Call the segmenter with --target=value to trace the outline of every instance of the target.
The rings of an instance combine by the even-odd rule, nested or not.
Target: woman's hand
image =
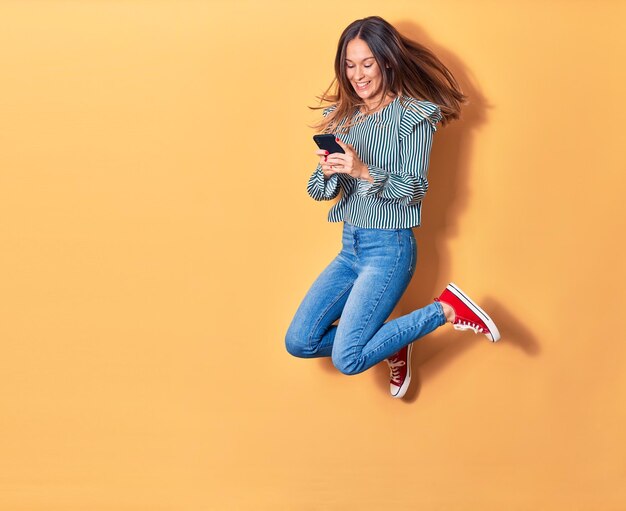
[[[337,142],[346,153],[336,153],[328,154],[328,151],[319,150],[315,153],[320,156],[320,163],[323,172],[326,179],[334,174],[339,173],[347,174],[354,178],[367,180],[371,182],[373,181],[369,173],[367,165],[362,162],[355,150],[351,145],[345,144],[337,138]]]

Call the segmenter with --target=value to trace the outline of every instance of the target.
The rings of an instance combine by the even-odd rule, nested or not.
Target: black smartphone
[[[336,153],[346,153],[336,141],[335,135],[331,134],[318,134],[313,136],[314,141],[320,149],[325,150],[329,152],[329,154]]]

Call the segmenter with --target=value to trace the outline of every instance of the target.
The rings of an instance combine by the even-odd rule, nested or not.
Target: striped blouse
[[[319,163],[309,180],[307,190],[314,200],[331,200],[341,194],[340,200],[333,205],[328,214],[328,221],[333,222],[345,221],[358,227],[388,229],[409,228],[420,225],[422,200],[428,188],[427,173],[434,131],[442,116],[439,106],[430,102],[405,96],[406,107],[401,104],[399,95],[381,110],[367,116],[366,120],[350,127],[349,133],[336,133],[337,137],[343,142],[352,145],[360,158],[368,167],[373,182],[354,178],[346,174],[333,174],[326,180]],[[324,116],[336,109],[335,104],[322,111]],[[355,115],[363,115],[355,110]]]

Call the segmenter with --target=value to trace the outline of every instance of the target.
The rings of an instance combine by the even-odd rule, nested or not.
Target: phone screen
[[[319,134],[312,137],[320,149],[325,150],[329,152],[329,154],[336,153],[343,153],[345,152],[341,147],[336,141],[335,135],[331,134]]]

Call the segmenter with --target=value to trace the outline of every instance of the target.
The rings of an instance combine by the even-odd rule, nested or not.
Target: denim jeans
[[[396,353],[400,349],[444,324],[446,320],[440,303],[435,302],[401,317],[385,322],[406,289],[413,275],[417,256],[416,242],[411,229],[382,229],[360,228],[346,222],[343,229],[342,250],[317,278],[302,301],[288,329],[285,340],[287,351],[294,356],[306,358],[331,356],[334,364],[343,374],[358,374]],[[338,325],[332,324],[339,319]]]

